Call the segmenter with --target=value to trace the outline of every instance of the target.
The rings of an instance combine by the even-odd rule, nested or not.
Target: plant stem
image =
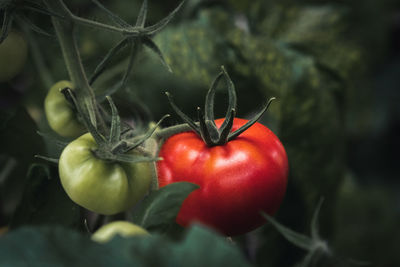
[[[52,21],[59,41],[66,66],[71,80],[75,87],[78,98],[82,102],[89,114],[92,124],[96,126],[96,113],[98,113],[96,105],[95,95],[93,90],[89,84],[82,64],[74,32],[74,25],[71,17],[71,13],[61,0],[44,0],[45,4],[49,7],[49,9],[62,15],[64,19],[56,17],[52,17]]]
[[[191,127],[188,124],[184,123],[186,124],[182,124],[176,125],[158,130],[152,136],[158,140],[162,139],[166,139],[173,135],[177,134],[182,132],[193,131]]]
[[[117,27],[99,22],[79,17],[75,15],[71,14],[71,18],[78,24],[79,24],[105,30],[109,31],[133,36],[138,35],[140,34],[138,30],[133,27],[130,29]]]
[[[40,78],[42,82],[46,88],[50,88],[53,85],[54,81],[50,72],[44,61],[43,53],[41,52],[36,39],[32,32],[27,28],[26,24],[22,23],[19,23],[26,37],[27,37],[31,52],[32,57],[38,73]]]

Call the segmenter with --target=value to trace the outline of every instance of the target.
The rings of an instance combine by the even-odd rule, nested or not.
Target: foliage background
[[[398,160],[400,125],[399,87],[400,77],[400,4],[395,0],[314,1],[240,0],[209,1],[189,0],[170,25],[154,38],[174,72],[168,73],[150,53],[146,53],[137,64],[127,87],[113,96],[121,114],[127,120],[148,122],[172,112],[163,93],[169,90],[185,111],[195,117],[195,107],[202,105],[206,90],[221,65],[225,65],[237,87],[239,116],[248,117],[271,96],[278,97],[261,121],[277,133],[287,150],[291,169],[287,195],[276,217],[279,222],[298,232],[308,233],[311,216],[320,197],[325,199],[320,216],[321,234],[339,258],[368,261],[374,266],[400,266],[400,259],[397,250],[400,244],[400,185],[398,179]],[[59,155],[60,149],[52,142],[36,134],[37,130],[54,135],[48,127],[43,112],[43,101],[48,89],[38,73],[44,71],[36,66],[33,59],[34,49],[30,46],[30,57],[22,73],[9,82],[0,84],[1,101],[0,140],[0,227],[13,229],[28,225],[60,225],[73,229],[81,229],[79,209],[65,196],[57,178],[57,169],[50,164],[47,175],[30,167],[32,163],[48,164],[33,158],[35,154]],[[304,251],[287,242],[270,224],[233,240],[248,262],[257,266],[292,266],[304,257]],[[115,36],[83,28],[79,28],[80,47],[85,67],[91,73],[103,54],[118,40]],[[55,36],[35,35],[35,42],[40,49],[53,81],[65,79],[67,75]],[[142,2],[134,0],[118,0],[101,2],[128,21],[133,21]],[[95,89],[100,93],[121,77],[125,55],[121,53],[120,58],[108,72],[108,77],[95,83]],[[79,15],[102,20],[107,19],[88,1],[73,0],[67,4]],[[149,22],[156,22],[176,6],[178,1],[150,1]],[[52,35],[48,18],[31,14],[33,20]],[[225,110],[224,90],[219,90],[217,112],[221,116]],[[155,251],[162,242],[155,237],[152,245]],[[178,122],[175,116],[163,126]],[[28,43],[32,46],[32,37],[25,33]],[[0,242],[9,238],[8,234],[0,237]]]

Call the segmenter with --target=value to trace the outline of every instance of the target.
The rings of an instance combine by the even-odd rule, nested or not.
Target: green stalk
[[[62,52],[69,76],[72,82],[76,87],[75,93],[77,93],[78,99],[82,99],[84,105],[89,113],[90,120],[96,127],[96,115],[97,109],[95,105],[95,95],[88,82],[81,60],[75,36],[73,33],[74,29],[74,25],[69,11],[61,0],[43,0],[50,10],[64,17],[64,19],[56,17],[52,17],[52,21],[61,47]]]
[[[158,130],[152,136],[158,140],[163,139],[165,140],[171,136],[182,132],[193,131],[193,130],[187,123],[183,124],[176,125]]]

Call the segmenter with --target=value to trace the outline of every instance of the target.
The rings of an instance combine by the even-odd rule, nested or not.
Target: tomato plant
[[[73,108],[73,104],[68,102],[61,90],[68,88],[72,89],[74,88],[73,84],[69,81],[62,80],[58,82],[51,87],[45,99],[44,104],[44,108],[47,120],[50,126],[55,132],[61,136],[66,137],[77,137],[85,132],[85,128],[82,123],[78,120],[77,113]]]
[[[101,227],[91,236],[92,240],[93,240],[100,243],[104,243],[110,241],[114,236],[119,235],[123,237],[140,236],[149,235],[149,233],[143,228],[135,224],[125,221],[115,221],[110,223],[109,223]]]
[[[59,165],[59,173],[62,184],[67,194],[73,201],[87,209],[98,213],[107,215],[114,214],[124,211],[131,207],[141,199],[148,191],[151,181],[151,164],[143,162],[136,163],[107,160],[97,157],[95,153],[98,146],[91,134],[87,133],[67,145],[60,156]],[[133,155],[136,153],[131,151],[126,153]]]
[[[9,80],[16,76],[19,72],[20,73],[25,64],[27,58],[27,54],[28,50],[26,41],[21,34],[15,31],[10,31],[6,39],[0,44],[0,82],[4,82]]]
[[[202,116],[199,116],[200,126],[197,130],[193,122],[195,131],[184,132],[176,134],[167,139],[158,154],[164,159],[157,163],[158,179],[161,187],[174,182],[183,181],[191,182],[201,186],[198,190],[190,194],[183,204],[176,221],[183,226],[189,226],[193,221],[198,221],[214,228],[227,235],[236,235],[245,233],[261,225],[264,221],[260,215],[261,210],[271,215],[276,212],[284,196],[286,188],[288,171],[288,160],[284,147],[274,133],[260,123],[232,117],[228,111],[227,118],[215,120],[213,127],[210,114],[206,114],[206,119],[202,122]],[[233,86],[225,72],[223,72],[230,85],[230,106],[235,106],[236,99],[233,90]],[[209,91],[206,102],[206,112],[212,112],[212,107],[207,106],[214,94],[215,85]],[[265,111],[270,101],[261,113]]]

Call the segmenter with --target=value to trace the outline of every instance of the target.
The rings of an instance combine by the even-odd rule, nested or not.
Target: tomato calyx
[[[140,9],[135,25],[130,24],[108,9],[96,0],[92,1],[101,9],[108,14],[109,17],[121,28],[123,37],[107,54],[96,68],[89,80],[89,84],[93,84],[98,77],[104,72],[112,57],[122,50],[126,48],[129,50],[129,62],[126,70],[121,82],[117,86],[116,88],[121,88],[126,85],[129,75],[133,67],[133,63],[142,48],[145,47],[149,48],[160,60],[162,64],[166,67],[169,72],[173,72],[167,63],[161,51],[152,39],[153,36],[164,28],[172,19],[182,6],[184,2],[183,1],[168,15],[155,24],[150,26],[145,26],[147,16],[148,8],[147,0],[144,0]],[[71,17],[77,19],[77,17],[73,16]]]
[[[25,0],[16,1],[10,0],[3,0],[0,4],[0,10],[3,14],[3,20],[1,28],[0,37],[0,44],[5,40],[12,28],[14,20],[24,23],[33,30],[43,34],[50,35],[29,20],[25,13],[28,11],[33,12],[45,14],[47,15],[60,17],[59,15],[49,10],[45,7],[40,4],[33,1]]]
[[[275,97],[270,98],[258,113],[245,124],[235,131],[231,132],[236,112],[237,98],[234,85],[224,67],[222,65],[220,74],[216,77],[207,93],[205,102],[204,113],[200,107],[197,107],[198,123],[194,121],[178,108],[174,102],[172,97],[167,91],[166,94],[172,108],[183,121],[199,136],[200,136],[209,147],[223,145],[237,137],[258,121],[271,104]],[[224,78],[227,84],[228,95],[229,101],[227,111],[222,125],[218,128],[215,123],[214,110],[214,102],[216,89],[219,83],[222,78]]]
[[[150,129],[143,135],[129,137],[133,129],[129,129],[123,132],[122,133],[121,120],[118,114],[118,111],[110,96],[105,96],[109,103],[111,110],[111,124],[108,134],[101,133],[91,121],[89,116],[77,102],[73,91],[69,88],[65,88],[65,94],[67,95],[67,99],[71,99],[78,112],[81,116],[86,127],[93,137],[98,146],[94,149],[92,151],[95,156],[101,159],[109,161],[114,161],[134,163],[141,162],[150,162],[159,160],[159,158],[152,156],[150,152],[146,151],[142,146],[145,141],[149,139],[163,120],[169,116],[168,114],[164,116]],[[128,154],[127,152],[135,149],[138,153],[134,154]]]

